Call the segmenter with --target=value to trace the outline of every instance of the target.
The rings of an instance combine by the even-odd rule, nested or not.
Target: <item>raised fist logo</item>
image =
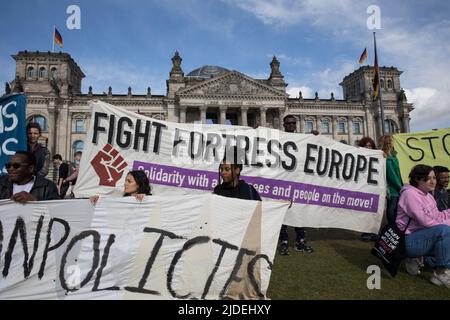
[[[106,144],[91,161],[92,166],[99,177],[100,181],[99,185],[104,186],[115,187],[118,180],[122,177],[124,170],[128,164],[124,161],[123,157],[118,154],[120,153],[109,144]]]

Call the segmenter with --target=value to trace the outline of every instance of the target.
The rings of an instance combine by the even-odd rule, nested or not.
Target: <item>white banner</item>
[[[8,201],[0,201],[0,264],[2,275],[0,282],[0,299],[257,299],[264,299],[268,288],[278,235],[288,204],[276,201],[252,201],[228,198],[207,194],[166,197],[149,196],[141,203],[132,197],[111,199],[100,199],[95,207],[87,200],[71,200],[36,202],[25,206]]]
[[[150,118],[98,101],[93,101],[91,127],[86,141],[75,191],[76,197],[87,197],[95,194],[106,195],[122,195],[126,173],[130,170],[142,169],[146,172],[152,185],[154,194],[195,194],[200,191],[211,192],[218,181],[218,168],[226,149],[235,144],[245,161],[241,178],[254,186],[261,196],[265,198],[293,201],[293,205],[286,216],[285,224],[302,227],[333,227],[365,232],[378,232],[382,218],[385,202],[385,161],[381,151],[354,147],[337,142],[324,135],[293,134],[267,128],[256,129],[234,126],[171,123]]]

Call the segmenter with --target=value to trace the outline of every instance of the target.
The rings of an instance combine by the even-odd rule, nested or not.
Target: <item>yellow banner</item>
[[[418,164],[425,164],[430,166],[434,166],[438,165],[446,167],[450,169],[450,128],[436,130],[411,133],[398,134],[394,135],[394,145],[395,149],[398,153],[397,155],[399,162],[403,182],[407,183],[409,180],[408,176],[411,169]]]

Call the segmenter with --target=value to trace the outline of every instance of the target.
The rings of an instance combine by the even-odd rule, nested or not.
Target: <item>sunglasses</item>
[[[295,122],[286,122],[287,125],[294,125],[297,123]]]
[[[23,166],[28,166],[29,164],[12,163],[11,163],[6,163],[5,166],[6,169],[12,169],[10,168],[17,169],[18,169]]]

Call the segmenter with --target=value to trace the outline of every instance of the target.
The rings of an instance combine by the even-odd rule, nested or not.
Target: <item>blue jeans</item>
[[[450,226],[444,225],[439,225],[423,229],[405,236],[406,255],[407,257],[414,258],[425,256],[428,264],[434,268],[446,268],[450,269]]]
[[[294,227],[294,228],[296,235],[296,242],[300,242],[301,238],[302,239],[304,240],[306,237],[306,231],[304,228]],[[289,227],[286,225],[282,225],[279,238],[282,241],[288,241],[288,233],[287,228]]]

